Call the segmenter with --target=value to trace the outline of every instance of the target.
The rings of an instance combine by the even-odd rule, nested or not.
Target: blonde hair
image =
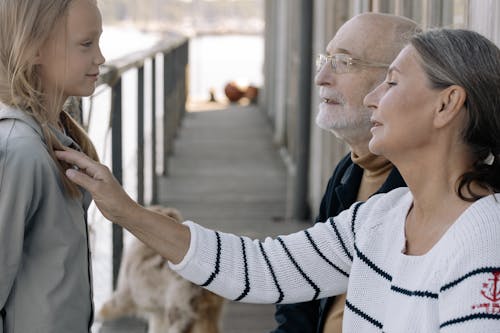
[[[51,108],[61,105],[62,93],[61,90],[59,100],[47,101],[44,92],[34,59],[36,58],[38,51],[47,40],[58,23],[65,22],[69,6],[75,0],[1,0],[0,5],[0,102],[18,108],[33,117],[41,127],[46,145],[49,153],[60,170],[63,183],[68,195],[75,198],[80,195],[78,188],[63,173],[70,166],[55,157],[54,149],[64,149],[48,126],[49,117]],[[81,147],[83,152],[95,160],[99,160],[96,151],[85,131],[63,110],[60,119],[68,135]]]

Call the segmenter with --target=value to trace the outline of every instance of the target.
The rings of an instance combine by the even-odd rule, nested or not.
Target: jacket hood
[[[44,136],[40,126],[34,118],[25,112],[22,111],[15,107],[6,105],[0,102],[0,120],[10,119],[22,121],[32,128],[41,138],[45,142]],[[53,126],[49,125],[52,132],[63,146],[74,148],[73,149],[81,150],[78,144],[74,140],[58,129]]]
[[[35,130],[43,139],[43,134],[39,124],[35,120],[35,119],[26,113],[12,106],[7,105],[0,102],[0,121],[8,119],[19,120],[25,123]]]

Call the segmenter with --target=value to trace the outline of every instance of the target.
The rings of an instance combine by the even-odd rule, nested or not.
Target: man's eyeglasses
[[[353,58],[347,54],[339,54],[341,53],[331,55],[319,54],[316,59],[316,71],[319,72],[325,64],[327,62],[329,62],[333,71],[337,74],[349,73],[353,65],[357,65],[371,67],[375,67],[386,68],[390,65],[381,63],[371,62]]]

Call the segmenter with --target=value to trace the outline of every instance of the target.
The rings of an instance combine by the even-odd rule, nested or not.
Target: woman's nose
[[[373,109],[378,107],[378,105],[380,98],[380,94],[381,88],[384,83],[382,83],[375,88],[367,94],[364,98],[363,103],[365,107]]]

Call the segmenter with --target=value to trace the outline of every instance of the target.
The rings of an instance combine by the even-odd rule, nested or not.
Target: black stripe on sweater
[[[262,254],[270,271],[272,277],[279,294],[279,297],[276,303],[280,303],[283,300],[284,296],[284,295],[278,282],[275,274],[271,264],[265,251],[261,242],[259,242],[259,246]]]
[[[490,273],[498,271],[500,271],[500,267],[483,267],[485,268],[480,268],[472,271],[453,281],[441,287],[440,291],[442,292],[457,285],[466,279],[472,276],[479,274],[486,273]]]
[[[241,236],[240,239],[242,248],[243,258],[244,263],[245,281],[245,288],[240,296],[235,299],[235,301],[239,301],[247,295],[250,289],[249,279],[248,272],[248,266],[246,253],[246,249],[245,245],[244,240]]]
[[[453,319],[440,324],[440,328],[442,328],[448,326],[465,322],[470,320],[481,319],[485,319],[500,320],[500,316],[499,314],[479,313],[475,313],[477,314],[473,314],[466,316],[465,316],[458,318]]]
[[[351,230],[354,237],[355,239],[355,223],[357,215],[358,210],[363,203],[364,202],[358,202],[355,206],[353,212],[351,224]]]
[[[329,218],[329,221],[336,235],[339,240],[344,252],[351,261],[353,260],[353,256],[349,253],[345,244],[341,237],[339,232],[335,224],[334,218]]]
[[[314,249],[323,260],[324,260],[331,266],[340,273],[347,277],[350,275],[333,263],[322,253],[314,242],[308,231],[306,229],[305,233],[307,237],[307,238],[313,247]]]
[[[365,263],[374,271],[384,278],[389,281],[392,281],[392,276],[384,271],[367,258],[358,248],[354,242],[354,246],[356,253],[357,257],[359,258]]]
[[[410,290],[399,287],[392,285],[391,286],[391,290],[395,291],[395,292],[403,294],[407,296],[427,297],[430,298],[437,299],[439,294],[428,291],[426,291]]]
[[[318,286],[305,274],[293,257],[287,248],[283,240],[279,237],[277,237],[277,239],[281,244],[290,260],[291,260],[295,267],[304,278],[315,291],[315,293],[312,300],[316,300],[320,292],[320,290]]]
[[[216,231],[215,231],[217,242],[217,252],[216,256],[215,269],[205,283],[204,283],[200,286],[204,287],[208,286],[214,279],[219,272],[220,266],[221,247],[221,243],[220,234]]]
[[[369,322],[373,325],[380,329],[382,329],[382,323],[376,320],[364,312],[357,308],[347,300],[346,301],[346,307],[348,308],[356,314],[363,318],[364,319]]]

